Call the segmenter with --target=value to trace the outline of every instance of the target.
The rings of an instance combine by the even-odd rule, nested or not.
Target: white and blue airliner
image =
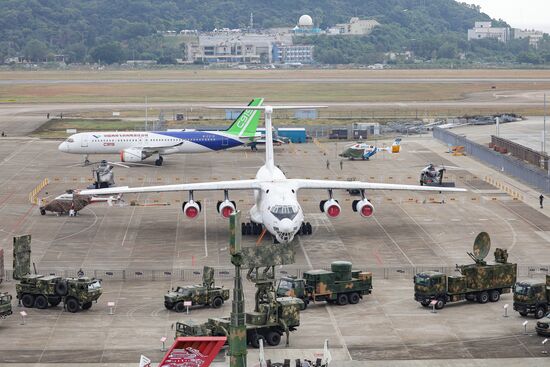
[[[260,110],[244,110],[226,130],[220,131],[209,131],[191,130],[142,132],[138,131],[104,132],[91,132],[79,133],[72,135],[59,145],[59,150],[66,153],[85,155],[87,164],[89,154],[120,154],[121,162],[140,162],[154,155],[158,156],[155,163],[158,167],[162,165],[164,155],[184,153],[202,153],[227,149],[246,144],[255,138],[261,114]],[[248,106],[261,106],[264,98],[256,98],[251,101]]]

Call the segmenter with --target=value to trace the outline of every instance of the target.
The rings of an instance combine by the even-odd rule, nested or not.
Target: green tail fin
[[[257,110],[244,110],[226,131],[228,133],[240,137],[254,137],[260,120],[261,111]],[[254,98],[247,106],[261,106],[264,100],[263,98]]]

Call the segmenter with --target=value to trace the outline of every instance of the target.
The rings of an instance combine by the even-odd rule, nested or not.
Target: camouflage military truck
[[[86,310],[90,308],[93,302],[98,300],[102,293],[101,282],[97,279],[85,277],[75,278],[64,278],[53,276],[34,275],[30,274],[22,277],[16,287],[17,297],[24,306],[28,308],[34,307],[40,309],[44,309],[50,306],[54,307],[63,301],[67,311],[74,313],[80,310]]]
[[[366,295],[372,293],[372,273],[352,270],[352,263],[345,261],[336,261],[331,264],[331,271],[321,270],[313,270],[305,272],[302,279],[294,277],[285,277],[281,278],[278,284],[277,291],[277,296],[290,296],[302,299],[305,309],[310,302],[314,302],[325,301],[329,303],[335,303],[339,305],[356,304]]]
[[[176,311],[177,312],[183,312],[186,308],[184,304],[185,301],[191,301],[193,306],[197,305],[208,306],[215,308],[221,307],[225,301],[229,299],[229,289],[225,289],[222,287],[216,287],[214,279],[214,269],[205,265],[203,272],[203,284],[179,287],[173,289],[164,296],[164,304],[167,309]]]
[[[54,307],[63,302],[66,308],[70,312],[77,312],[81,309],[84,310],[88,309],[92,306],[92,302],[97,300],[102,295],[101,281],[97,279],[85,277],[73,278],[63,278],[55,276],[47,276],[35,274],[31,274],[30,270],[31,248],[31,235],[14,237],[13,252],[13,270],[14,268],[13,278],[20,281],[16,286],[17,299],[21,302],[23,306],[28,308],[35,307],[39,309],[44,309],[50,306]]]
[[[490,249],[490,238],[487,233],[483,232],[476,237],[473,254],[467,253],[475,262],[476,264],[457,266],[461,276],[451,276],[435,271],[429,271],[416,274],[414,278],[414,298],[425,307],[429,306],[432,300],[436,300],[435,309],[442,309],[446,303],[465,300],[476,301],[480,303],[495,302],[499,301],[501,293],[509,293],[516,280],[517,264],[507,263],[508,255],[507,250],[497,248],[494,253],[495,259],[495,264],[487,264],[484,260]]]
[[[269,345],[274,346],[279,345],[284,332],[288,338],[289,332],[294,331],[300,324],[300,311],[303,307],[303,303],[300,299],[292,297],[280,297],[273,302],[265,303],[260,303],[258,311],[250,312],[245,314],[247,343],[255,348],[259,348],[260,340],[264,340]],[[185,336],[225,336],[229,337],[230,323],[230,317],[224,318],[211,318],[204,324],[196,325],[191,322],[176,322],[176,337]]]
[[[5,275],[4,266],[4,250],[2,249],[0,249],[0,284],[2,283]]]
[[[535,318],[539,319],[545,316],[550,309],[550,275],[546,275],[546,282],[533,280],[528,280],[517,282],[514,287],[514,310],[518,311],[522,316],[526,316],[531,313],[533,314]]]
[[[3,292],[0,292],[0,318],[3,319],[12,314],[12,306],[11,304],[12,296],[7,293]]]

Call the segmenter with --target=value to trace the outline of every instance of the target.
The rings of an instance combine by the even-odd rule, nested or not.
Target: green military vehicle
[[[5,292],[0,292],[0,318],[3,319],[12,314],[12,306],[11,304],[12,296]]]
[[[513,304],[514,310],[518,311],[522,316],[526,316],[531,313],[533,314],[535,318],[540,319],[546,315],[550,308],[550,275],[546,275],[546,282],[534,280],[526,280],[517,282],[514,287],[514,302]]]
[[[300,319],[299,315],[300,311],[303,307],[303,302],[299,299],[291,297],[280,297],[269,303],[261,303],[258,311],[251,312],[247,312],[245,318],[247,341],[248,344],[255,348],[259,348],[260,340],[264,340],[268,345],[275,346],[280,344],[282,334],[286,332],[287,338],[289,332],[295,330],[300,324]],[[191,322],[176,322],[176,337],[185,336],[225,336],[229,337],[230,323],[230,317],[223,318],[209,318],[207,322],[203,324],[197,325]]]
[[[467,253],[475,262],[476,264],[457,266],[461,276],[451,276],[435,271],[420,272],[414,276],[414,299],[427,308],[433,300],[437,303],[433,304],[436,309],[442,309],[446,303],[467,300],[481,303],[496,302],[500,299],[501,294],[510,292],[516,280],[517,264],[507,263],[508,255],[507,250],[496,248],[495,253],[495,264],[487,264],[484,260],[490,249],[490,237],[486,232],[482,232],[476,237],[473,248],[473,253]]]
[[[192,302],[192,306],[199,305],[206,306],[210,306],[214,308],[218,308],[222,306],[224,302],[229,299],[229,289],[225,289],[222,287],[216,287],[214,279],[214,269],[205,265],[203,272],[203,284],[179,287],[171,290],[164,297],[164,304],[167,309],[182,312],[186,310],[185,302]]]
[[[304,272],[303,278],[291,277],[285,277],[281,278],[278,284],[277,291],[277,296],[288,296],[300,298],[304,303],[304,310],[310,302],[325,301],[329,303],[336,303],[339,305],[356,304],[366,295],[372,293],[372,273],[352,270],[352,263],[345,261],[336,261],[331,264],[331,271],[321,270],[313,270]]]
[[[88,309],[92,306],[92,302],[97,301],[102,293],[101,281],[97,279],[85,277],[71,278],[64,278],[51,275],[47,276],[36,274],[31,274],[30,269],[31,249],[30,245],[31,241],[31,235],[24,235],[26,236],[14,237],[13,255],[13,278],[20,281],[16,286],[17,299],[21,302],[23,306],[28,308],[35,307],[39,309],[45,309],[50,306],[54,307],[63,302],[67,310],[72,313]]]
[[[50,306],[54,307],[63,301],[67,311],[74,313],[80,310],[86,310],[90,308],[93,302],[98,300],[102,293],[101,282],[97,279],[85,277],[75,278],[64,278],[53,276],[48,276],[28,274],[21,277],[19,282],[16,286],[17,297],[24,307],[31,308],[45,309]]]

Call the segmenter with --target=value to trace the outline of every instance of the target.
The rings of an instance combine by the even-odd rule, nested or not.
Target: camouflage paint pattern
[[[12,296],[7,293],[3,292],[0,292],[0,318],[2,318],[3,319],[12,314],[12,306],[11,304]]]
[[[266,267],[280,265],[287,265],[295,263],[295,255],[294,246],[291,244],[278,244],[275,246],[271,245],[267,246],[245,247],[241,249],[242,263],[242,268],[247,269],[259,267]]]
[[[177,304],[181,302],[180,311],[184,310],[183,302],[191,301],[193,306],[198,305],[206,306],[213,305],[213,303],[216,298],[220,298],[224,301],[229,300],[229,289],[225,289],[222,287],[216,287],[214,277],[214,269],[210,267],[206,266],[203,269],[203,284],[178,287],[168,292],[164,297],[164,304],[167,309],[174,309]]]
[[[230,367],[245,367],[247,363],[247,336],[245,318],[245,307],[244,292],[242,284],[241,270],[243,263],[242,248],[241,243],[242,239],[241,224],[241,213],[238,211],[230,215],[230,245],[231,261],[235,267],[232,309],[230,316],[230,323],[229,327],[220,325],[215,329],[218,333],[221,329],[228,338],[230,362]]]
[[[370,294],[372,289],[372,273],[351,271],[351,263],[345,262],[335,262],[331,265],[331,269],[337,270],[337,272],[322,270],[313,270],[304,272],[303,277],[306,289],[304,293],[308,299],[312,301],[327,300],[335,300],[340,293],[357,293],[360,295]],[[357,278],[351,275],[357,274]]]
[[[13,237],[13,277],[15,280],[19,280],[26,275],[31,274],[31,235],[25,235],[21,236]]]
[[[546,275],[546,282],[542,281],[532,280],[518,281],[514,287],[513,302],[513,309],[521,313],[528,313],[535,312],[537,308],[542,307],[545,313],[550,307],[550,275]],[[516,290],[521,287],[527,294],[519,294]]]
[[[0,284],[1,284],[3,280],[5,275],[4,262],[4,250],[2,249],[0,249]]]
[[[92,196],[73,194],[73,200],[65,200],[55,199],[47,203],[45,203],[38,209],[53,212],[61,214],[65,214],[69,213],[70,209],[73,209],[77,212],[81,210],[85,207],[91,203]]]

